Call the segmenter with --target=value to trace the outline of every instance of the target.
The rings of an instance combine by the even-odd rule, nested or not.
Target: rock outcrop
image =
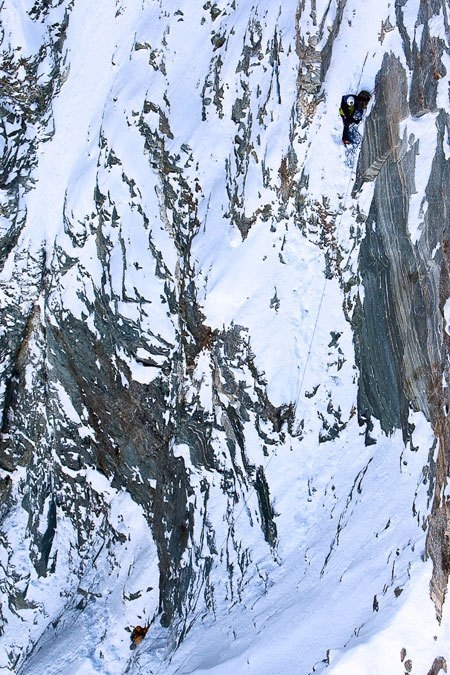
[[[448,244],[450,203],[447,189],[450,179],[450,164],[447,146],[450,130],[450,117],[446,109],[437,107],[437,82],[446,70],[442,62],[443,40],[429,37],[428,21],[445,9],[440,2],[421,7],[417,21],[423,28],[420,48],[405,35],[400,5],[398,18],[408,64],[413,74],[408,91],[406,70],[396,56],[386,55],[377,79],[376,100],[365,126],[365,135],[359,158],[354,192],[355,196],[366,181],[375,181],[374,191],[360,252],[360,269],[365,298],[354,313],[356,355],[360,371],[358,407],[361,424],[366,423],[368,439],[372,416],[379,420],[385,433],[392,433],[395,428],[402,429],[405,442],[410,440],[409,413],[411,409],[422,411],[431,423],[438,441],[438,451],[435,468],[435,490],[426,551],[435,564],[431,590],[440,617],[448,578],[448,556],[444,521],[447,507],[444,494],[447,481],[450,449],[447,417],[449,406],[449,337],[445,324],[443,308],[450,293]],[[417,183],[421,157],[429,152],[429,137],[416,137],[411,117],[430,116],[435,129],[432,140],[435,149],[425,190],[418,193]]]

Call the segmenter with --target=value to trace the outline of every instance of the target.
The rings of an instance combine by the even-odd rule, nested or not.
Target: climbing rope
[[[311,355],[312,349],[325,295],[327,283],[329,279],[326,275],[325,277],[319,301],[305,362],[296,397],[294,408],[294,421],[308,365]],[[231,527],[235,527],[245,508],[251,513],[249,502],[256,490],[254,482],[246,497],[242,491],[241,493],[243,504],[232,522]],[[353,170],[349,178],[339,220],[336,227],[336,231],[339,230],[345,210],[351,184],[353,180]],[[265,473],[275,455],[275,450],[274,450],[263,467]],[[224,537],[218,551],[222,550],[226,542],[230,536],[230,526],[227,533]],[[364,68],[367,60],[368,51],[363,63],[357,89],[358,89],[361,81]],[[186,662],[186,658],[175,672],[179,672]]]
[[[318,323],[321,312],[327,284],[329,278],[325,276],[314,324],[303,370],[302,375],[297,392],[294,408],[294,414],[296,414],[307,369],[311,355],[312,349]],[[350,186],[353,180],[353,172],[352,172],[348,181],[340,217],[336,227],[336,233],[340,228],[342,218],[346,207]]]
[[[327,284],[328,280],[328,276],[325,276],[312,332],[310,340],[307,354],[294,405],[294,421],[304,382],[311,354],[315,336],[321,312]],[[246,498],[242,492],[243,503],[242,507],[233,522],[233,526],[236,524],[246,507],[250,512],[248,501],[253,495],[255,491],[255,486],[253,485]],[[353,172],[351,172],[348,182],[341,212],[339,220],[336,227],[336,231],[339,230],[349,194],[350,186],[353,180]],[[362,78],[363,72],[368,56],[367,51],[360,74],[357,90],[358,89]],[[263,468],[265,473],[276,452],[273,451]],[[221,549],[229,535],[227,534],[222,543]]]
[[[363,73],[367,60],[369,52],[366,52],[366,53],[361,70],[360,75],[356,89],[357,93],[359,90]]]
[[[294,407],[294,413],[296,414],[299,401],[310,357],[318,323],[321,312],[328,279],[325,275],[325,277],[316,315],[308,350],[302,375],[298,389]],[[336,227],[336,233],[340,228],[342,218],[346,207],[350,186],[353,180],[353,170],[348,180],[342,209],[339,220]],[[367,60],[369,51],[367,52],[364,59],[356,89],[358,92],[361,82],[363,73]],[[361,138],[359,132],[355,132],[359,135],[354,140],[360,140]],[[353,169],[353,165],[348,167]]]

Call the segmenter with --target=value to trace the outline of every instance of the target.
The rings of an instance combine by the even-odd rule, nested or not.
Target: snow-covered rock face
[[[444,668],[449,635],[444,597],[450,564],[446,486],[448,472],[449,290],[450,128],[448,83],[450,36],[448,8],[445,0],[389,2],[168,1],[4,0],[0,5],[2,31],[0,259],[1,323],[0,554],[2,641],[0,672],[43,673],[255,672],[268,673],[438,672]],[[344,154],[338,110],[342,93],[376,89],[360,131],[364,138],[355,155]]]

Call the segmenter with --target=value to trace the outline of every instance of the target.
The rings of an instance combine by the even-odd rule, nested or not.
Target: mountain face
[[[383,0],[219,1],[1,0],[0,203],[1,380],[0,499],[1,673],[259,673],[438,673],[447,670],[449,622],[445,597],[450,569],[448,480],[450,452],[449,404],[450,70],[450,16],[446,0]],[[356,144],[347,150],[341,143],[340,96],[362,89],[373,92]]]

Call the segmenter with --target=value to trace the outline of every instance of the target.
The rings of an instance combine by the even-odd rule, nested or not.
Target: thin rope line
[[[356,90],[359,91],[359,89],[363,73],[368,56],[369,52],[366,52],[366,54],[362,67],[358,83]]]
[[[297,395],[294,407],[294,412],[296,413],[305,377],[308,364],[310,359],[312,347],[321,311],[326,288],[329,278],[325,276],[325,278],[319,303],[314,325],[310,341],[306,359],[300,384],[297,391]],[[348,181],[341,214],[338,222],[336,226],[336,234],[340,228],[340,227],[345,210],[351,184],[353,179],[353,172],[351,172],[350,177]]]
[[[310,342],[305,364],[294,408],[294,412],[296,412],[305,376],[311,353],[313,343],[321,311],[327,283],[329,279],[325,276],[324,282]],[[253,495],[255,491],[254,483],[246,499],[242,492],[243,505],[237,515],[233,520],[232,525],[235,526],[246,506],[250,512],[250,508],[248,501]],[[336,232],[339,230],[345,210],[350,188],[353,178],[353,170],[348,181],[341,214],[336,227]],[[269,465],[275,455],[275,449],[263,467],[265,473]],[[361,70],[360,81],[361,81],[364,68],[367,60],[368,52],[367,53]],[[219,550],[221,550],[229,535],[229,531],[223,540]]]
[[[317,327],[322,305],[328,279],[325,275],[325,278],[319,303],[315,321],[310,341],[305,363],[301,380],[299,386],[297,390],[297,395],[294,407],[294,413],[296,413],[298,404],[300,397],[302,388],[306,373],[307,367],[310,357],[313,343]]]
[[[327,283],[329,279],[325,276],[324,282],[316,316],[313,330],[310,341],[309,347],[300,385],[296,402],[295,401],[294,412],[296,412],[307,367],[311,353],[313,343],[317,326],[321,311]],[[248,502],[255,492],[254,483],[247,497],[242,493],[243,504],[240,510],[232,522],[232,525],[235,526],[245,508],[247,508],[250,513],[250,507]],[[353,179],[351,174],[348,182],[343,204],[342,211],[340,215],[339,221],[336,227],[336,231],[339,229],[345,209],[351,183]],[[265,473],[270,463],[275,455],[275,451],[273,451],[263,468]],[[219,550],[222,550],[222,548],[229,536],[229,531],[223,540]]]
[[[329,279],[325,276],[324,282],[312,333],[306,360],[294,408],[294,412],[296,412],[307,367],[311,353],[313,343],[321,311],[327,283]],[[246,498],[243,492],[241,492],[243,503],[242,507],[233,520],[231,524],[234,528],[245,508],[251,513],[250,507],[248,502],[255,492],[255,488],[254,482]],[[349,178],[340,217],[336,227],[336,232],[339,230],[345,210],[351,183],[353,179],[353,170]],[[265,473],[270,463],[275,455],[274,449],[263,468]],[[220,552],[230,535],[229,528],[218,550]],[[359,81],[361,81],[363,72],[368,54],[367,52],[361,71]],[[186,663],[188,657],[182,662],[175,672],[178,672],[182,666]]]

